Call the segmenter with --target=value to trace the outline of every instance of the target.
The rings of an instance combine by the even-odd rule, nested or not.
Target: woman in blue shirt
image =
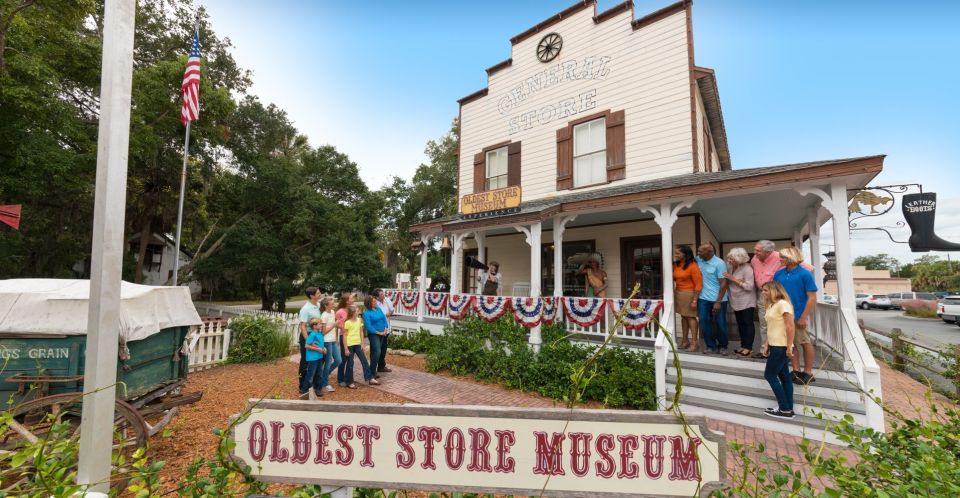
[[[379,359],[386,335],[387,323],[386,317],[378,305],[374,296],[368,295],[364,300],[364,310],[362,314],[362,319],[364,324],[364,328],[368,336],[370,347],[369,355],[370,357],[370,364],[375,368]],[[375,378],[380,376],[375,374]]]

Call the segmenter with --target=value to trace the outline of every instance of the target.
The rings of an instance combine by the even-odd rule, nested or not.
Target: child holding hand
[[[323,324],[319,318],[312,318],[309,323],[309,333],[305,341],[305,358],[307,366],[307,373],[306,378],[312,387],[315,397],[319,397],[323,396],[322,384],[323,370],[323,359],[326,352],[323,329]],[[309,398],[314,399],[311,395],[309,388],[304,394],[301,394],[301,399]]]

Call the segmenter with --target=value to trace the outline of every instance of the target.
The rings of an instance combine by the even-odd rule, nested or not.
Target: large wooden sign
[[[513,186],[485,192],[464,195],[461,200],[461,217],[469,219],[504,215],[519,212],[519,207],[521,203],[522,191],[520,186]]]
[[[266,400],[251,402],[251,413],[233,428],[234,457],[250,466],[259,479],[272,482],[474,492],[565,497],[622,496],[694,496],[699,488],[703,497],[718,487],[724,462],[723,438],[707,430],[703,417],[688,417],[687,433],[678,418],[670,413],[605,410],[533,409],[493,407],[331,403],[302,401]]]

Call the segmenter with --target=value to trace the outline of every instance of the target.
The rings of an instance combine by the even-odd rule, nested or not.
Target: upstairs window
[[[601,118],[574,126],[573,131],[573,150],[574,187],[586,186],[607,181],[606,168],[606,118]]]
[[[485,191],[493,190],[506,187],[508,186],[508,147],[504,146],[486,153]]]

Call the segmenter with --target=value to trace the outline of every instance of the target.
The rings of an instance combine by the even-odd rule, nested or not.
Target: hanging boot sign
[[[960,251],[960,243],[951,242],[943,239],[935,234],[936,193],[926,192],[925,193],[905,194],[902,199],[902,209],[905,220],[911,231],[911,235],[908,241],[909,246],[913,252],[946,251]]]

